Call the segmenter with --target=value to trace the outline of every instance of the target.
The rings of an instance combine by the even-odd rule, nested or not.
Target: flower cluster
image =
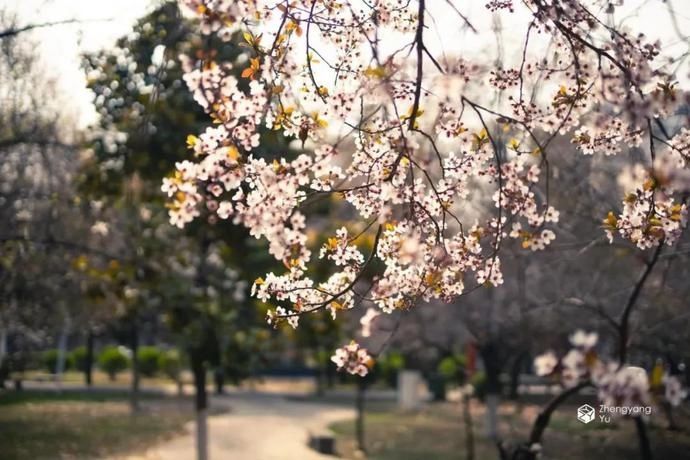
[[[640,145],[642,141],[642,130],[629,128],[622,120],[614,118],[609,118],[598,122],[594,127],[584,126],[575,131],[572,141],[583,154],[587,155],[591,155],[595,153],[602,153],[605,155],[614,155],[620,152],[623,147],[636,147]]]
[[[369,307],[365,314],[360,318],[361,332],[362,337],[366,338],[371,336],[372,332],[371,332],[373,325],[374,320],[381,314],[377,309]]]
[[[650,404],[651,400],[649,381],[646,371],[639,367],[629,366],[619,369],[601,373],[596,382],[598,393],[598,397],[603,404],[609,406],[621,406],[625,407],[646,406]]]
[[[673,375],[665,374],[662,380],[664,388],[664,397],[672,406],[676,406],[680,405],[683,400],[687,397],[687,390],[683,387],[681,382],[678,377]]]
[[[672,155],[678,156],[682,166],[685,166],[690,160],[690,129],[682,128],[672,139],[669,144],[668,144],[672,152]]]
[[[296,327],[299,314],[326,309],[334,316],[365,298],[383,312],[409,308],[421,300],[451,300],[467,291],[466,285],[498,286],[503,282],[500,253],[504,240],[517,239],[526,250],[544,250],[555,238],[559,213],[548,201],[550,143],[557,134],[567,135],[582,153],[616,154],[649,138],[684,162],[689,155],[686,129],[662,143],[654,126],[659,117],[672,113],[682,98],[660,59],[661,47],[644,37],[609,29],[581,2],[522,2],[532,16],[528,32],[548,33],[553,39],[548,46],[526,39],[521,62],[506,62],[502,69],[452,52],[439,53],[429,44],[437,26],[431,19],[429,0],[358,2],[327,0],[182,0],[201,23],[201,32],[240,42],[245,54],[232,62],[217,62],[213,50],[183,61],[186,84],[215,125],[201,134],[188,136],[191,160],[178,163],[174,174],[164,181],[171,223],[181,227],[203,214],[211,221],[227,218],[268,242],[270,253],[285,266],[285,273],[270,273],[256,280],[251,292],[260,299],[280,306],[268,315],[272,325],[284,320]],[[644,248],[663,242],[673,245],[685,223],[685,205],[674,200],[672,188],[654,175],[654,183],[637,187],[625,199],[622,213],[608,215],[605,227]],[[326,237],[317,255],[331,263],[327,280],[317,283],[309,269],[313,260],[308,234],[324,231],[305,211],[306,205],[328,196],[350,222]],[[289,151],[267,154],[261,147],[278,135],[292,142]],[[512,11],[518,5],[511,1],[487,1],[489,11]],[[434,1],[434,6],[456,16],[453,5]],[[389,46],[389,36],[406,46]]]
[[[488,10],[494,12],[498,11],[502,9],[506,9],[513,13],[514,9],[513,0],[490,0],[485,5]]]
[[[605,231],[610,241],[613,239],[613,233],[617,231],[621,236],[636,244],[640,249],[644,249],[656,246],[662,243],[673,245],[679,237],[687,221],[687,205],[677,202],[672,196],[673,191],[670,187],[669,177],[667,174],[662,181],[656,170],[649,170],[638,165],[628,174],[624,174],[621,178],[622,185],[631,185],[635,188],[627,193],[623,201],[623,210],[617,217],[613,212],[609,212],[603,223]]]
[[[650,383],[650,378],[645,370],[639,367],[622,365],[612,361],[608,361],[601,359],[595,350],[599,335],[578,330],[570,336],[571,348],[560,360],[553,351],[548,351],[534,359],[535,372],[540,376],[553,376],[558,378],[565,387],[573,387],[583,382],[589,381],[597,390],[598,398],[606,406],[647,406],[651,404],[653,397],[653,392]],[[686,393],[677,377],[665,375],[661,383],[664,387],[664,396],[671,405],[678,405],[684,398]]]
[[[373,360],[366,349],[361,347],[358,343],[352,341],[351,343],[335,350],[335,354],[331,357],[331,361],[335,363],[339,371],[343,370],[354,375],[358,375],[362,377],[366,376],[373,364]]]
[[[520,74],[517,69],[497,69],[490,72],[489,82],[499,90],[504,90],[510,87],[516,86],[519,84]]]

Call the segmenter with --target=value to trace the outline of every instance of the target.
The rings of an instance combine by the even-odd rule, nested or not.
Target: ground
[[[33,383],[23,392],[8,391],[0,394],[0,460],[18,460],[99,459],[116,460],[189,460],[195,458],[193,411],[191,398],[178,399],[159,392],[142,395],[142,410],[134,416],[129,411],[126,388],[99,389],[89,392],[65,382],[61,393],[46,389],[49,385]],[[319,460],[333,458],[318,454],[307,447],[309,433],[324,433],[330,423],[354,418],[354,410],[341,404],[307,402],[278,395],[243,390],[212,398],[209,420],[209,449],[212,458],[240,460]]]
[[[63,393],[32,389],[19,393],[9,391],[0,395],[0,459],[19,460],[97,459],[112,460],[189,460],[195,458],[193,411],[190,397],[178,398],[148,391],[142,399],[142,411],[135,415],[130,415],[125,388],[86,392],[65,385]],[[334,391],[323,397],[232,389],[228,395],[213,397],[211,403],[213,410],[209,418],[211,459],[254,460],[325,460],[334,458],[315,453],[306,446],[310,432],[322,433],[330,426],[336,434],[336,446],[343,459],[363,458],[355,448],[353,394],[349,391]],[[466,458],[466,438],[460,403],[435,403],[413,412],[400,412],[388,393],[371,390],[366,413],[366,447],[369,460],[458,460]],[[620,419],[608,425],[600,423],[582,424],[575,419],[577,405],[585,401],[576,401],[556,412],[544,439],[544,460],[575,460],[591,459],[624,460],[639,458],[636,436],[630,419]],[[650,435],[656,460],[689,458],[690,436],[687,432],[672,432],[664,428],[665,417],[658,415],[651,422]],[[504,439],[522,440],[537,413],[539,405],[506,402],[500,407],[500,431]],[[475,460],[496,460],[496,447],[484,438],[484,406],[475,401],[472,408],[476,453]],[[690,426],[686,409],[676,414],[679,424],[685,427]]]
[[[215,459],[250,460],[325,460],[333,457],[318,454],[307,447],[309,432],[322,433],[330,423],[339,420],[353,419],[354,413],[352,409],[338,405],[326,403],[315,403],[289,399],[277,395],[243,392],[223,397],[215,397],[213,401],[214,406],[228,408],[228,412],[209,418],[210,457]],[[190,423],[187,433],[168,442],[164,442],[141,453],[116,458],[120,460],[188,460],[194,458],[194,447],[193,427]]]
[[[97,458],[107,455],[140,450],[152,443],[158,442],[182,433],[185,422],[190,418],[190,410],[174,400],[147,397],[143,399],[141,412],[135,415],[130,414],[125,392],[64,392],[26,391],[0,394],[0,459],[15,460],[44,460]]]
[[[456,403],[436,403],[416,412],[403,412],[372,407],[366,414],[366,447],[369,460],[457,460],[467,458],[465,436],[461,407]],[[580,460],[589,459],[626,460],[639,458],[637,439],[632,421],[628,419],[620,419],[609,424],[594,422],[587,425],[578,422],[575,417],[577,408],[577,404],[563,406],[554,416],[544,438],[543,460]],[[689,459],[690,445],[690,434],[683,432],[675,432],[664,429],[664,419],[656,417],[650,428],[650,436],[656,460]],[[500,408],[500,431],[504,439],[521,440],[526,438],[528,430],[538,411],[538,405],[505,403]],[[485,428],[485,414],[483,406],[475,402],[472,406],[476,452],[475,460],[496,460],[498,456],[496,447],[483,436]],[[336,433],[339,453],[346,459],[363,458],[356,448],[353,422],[339,422],[330,426]]]

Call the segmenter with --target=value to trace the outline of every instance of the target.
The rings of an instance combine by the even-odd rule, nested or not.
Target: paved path
[[[224,397],[217,397],[211,402],[214,407],[228,408],[229,412],[209,417],[209,451],[211,460],[332,460],[333,457],[318,454],[307,447],[308,436],[310,431],[322,432],[332,422],[354,417],[354,411],[345,407],[326,404],[288,400],[280,396],[274,395],[243,393],[237,393]],[[195,460],[194,425],[189,423],[186,434],[157,446],[144,453],[135,456],[117,457],[111,460]]]

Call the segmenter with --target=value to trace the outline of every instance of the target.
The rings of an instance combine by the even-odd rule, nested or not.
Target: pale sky
[[[71,19],[77,19],[84,22],[42,28],[31,32],[33,38],[38,41],[47,66],[58,74],[63,87],[68,92],[79,114],[80,123],[82,127],[93,121],[95,115],[91,107],[91,95],[85,88],[85,78],[80,66],[79,55],[81,51],[98,49],[111,46],[115,40],[129,31],[134,21],[146,12],[151,2],[146,0],[0,0],[0,9],[6,8],[19,14],[20,18],[20,25],[49,22]]]
[[[60,75],[63,87],[69,94],[80,116],[80,126],[86,126],[95,116],[90,104],[91,96],[85,88],[85,77],[79,66],[79,52],[85,50],[94,50],[111,46],[117,38],[127,33],[135,20],[143,15],[151,5],[151,0],[0,0],[0,8],[7,8],[20,13],[21,25],[70,19],[79,19],[85,22],[45,28],[32,32],[33,37],[40,42],[40,47],[48,67]],[[482,33],[478,35],[458,28],[458,17],[449,13],[444,0],[436,0],[428,3],[432,29],[443,31],[443,36],[429,34],[424,40],[437,56],[443,51],[471,55],[477,53],[489,63],[496,58],[485,53],[487,49],[496,49],[484,45],[496,43],[492,29],[493,16],[484,8],[485,0],[458,0],[454,2]],[[687,40],[680,39],[670,19],[667,2],[659,0],[626,0],[623,7],[616,10],[616,23],[621,22],[636,31],[642,31],[651,38],[662,40],[667,52],[671,46],[676,56],[688,50]],[[518,57],[529,15],[518,13],[525,8],[517,8],[516,14],[503,13],[500,17],[504,41],[504,55],[509,66],[511,58]],[[679,32],[690,36],[690,0],[672,0],[671,4],[675,11]],[[688,72],[681,70],[681,81],[685,84]]]

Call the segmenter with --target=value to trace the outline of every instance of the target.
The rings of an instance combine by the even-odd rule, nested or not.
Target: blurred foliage
[[[127,324],[162,321],[184,350],[214,369],[224,369],[235,382],[247,376],[249,369],[257,367],[261,360],[253,356],[264,348],[258,343],[271,337],[267,334],[257,334],[256,328],[266,329],[262,313],[248,299],[248,282],[263,274],[272,261],[261,245],[242,228],[216,219],[202,209],[202,217],[181,231],[168,224],[165,196],[160,190],[162,179],[173,171],[175,162],[189,158],[185,140],[188,134],[197,134],[210,124],[210,118],[193,99],[183,80],[182,55],[192,62],[203,57],[206,50],[216,48],[223,58],[232,61],[245,51],[235,41],[221,45],[212,39],[199,36],[196,24],[182,15],[176,2],[165,1],[135,23],[132,32],[118,40],[115,47],[83,56],[83,65],[100,119],[88,146],[93,154],[83,165],[78,185],[84,196],[104,202],[118,220],[127,256],[116,274],[91,277],[100,280],[106,296],[114,292],[122,311],[122,336],[126,341]],[[261,148],[287,150],[287,142],[274,134],[274,141]]]
[[[178,381],[184,368],[183,358],[177,349],[169,349],[161,352],[158,356],[158,362],[157,366],[160,372],[169,378],[175,381]]]
[[[108,374],[111,380],[115,380],[118,373],[119,373],[125,370],[129,367],[130,361],[129,357],[122,351],[120,347],[114,346],[108,346],[103,349],[98,356],[98,364],[101,369]]]
[[[87,356],[88,352],[86,346],[82,346],[74,348],[69,355],[71,363],[73,364],[73,368],[81,372],[85,372],[87,365]]]
[[[151,346],[146,346],[138,348],[137,357],[139,370],[143,376],[152,377],[158,373],[159,369],[159,363],[161,352],[157,347]]]
[[[41,361],[45,370],[50,373],[56,373],[59,356],[59,350],[55,349],[45,350],[41,355]],[[75,365],[71,355],[65,353],[64,362],[64,371],[71,369]]]
[[[456,354],[447,356],[439,361],[434,371],[430,372],[427,378],[429,390],[432,394],[434,401],[442,401],[446,399],[446,390],[449,385],[458,385],[464,383],[466,376],[465,372],[466,362],[464,355],[460,354]]]
[[[466,377],[466,360],[464,355],[460,354],[456,354],[454,355],[445,357],[438,363],[438,372],[447,382],[457,384],[463,384]]]
[[[485,373],[481,371],[474,373],[470,379],[470,383],[473,388],[473,394],[483,402],[487,394],[487,378]]]
[[[397,386],[397,378],[398,374],[405,366],[405,359],[402,353],[395,351],[391,351],[380,357],[377,361],[377,365],[380,369],[380,373],[389,386],[396,388]]]
[[[132,32],[117,41],[116,46],[105,51],[87,54],[83,57],[83,66],[87,74],[88,86],[94,93],[94,105],[100,116],[99,130],[90,146],[94,154],[94,161],[88,165],[82,180],[82,190],[99,195],[121,196],[123,183],[136,173],[145,181],[158,182],[169,173],[173,165],[187,156],[184,140],[188,132],[198,132],[206,121],[205,113],[192,99],[182,80],[183,71],[176,60],[178,55],[192,53],[201,43],[191,43],[191,24],[183,18],[175,2],[166,2],[138,21]],[[146,191],[146,200],[162,200],[162,195],[152,187]],[[154,54],[158,63],[152,62]]]

